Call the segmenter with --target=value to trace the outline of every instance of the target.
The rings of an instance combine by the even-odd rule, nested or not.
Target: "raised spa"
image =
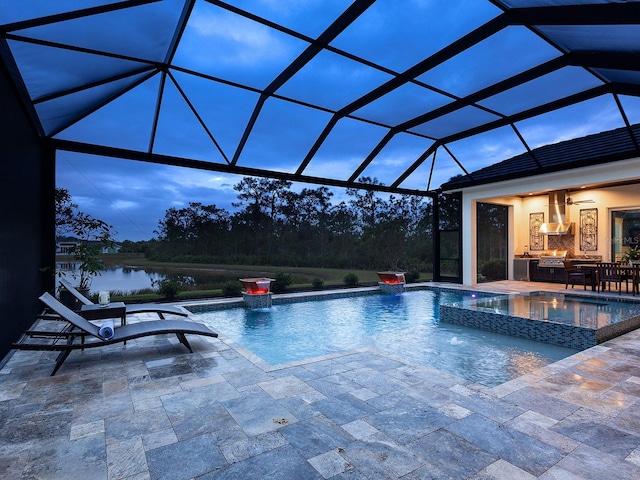
[[[591,297],[543,292],[534,292],[530,294],[497,296],[492,298],[478,298],[441,306],[441,321],[554,344],[582,350],[594,346],[640,327],[640,302],[622,301],[614,297]]]

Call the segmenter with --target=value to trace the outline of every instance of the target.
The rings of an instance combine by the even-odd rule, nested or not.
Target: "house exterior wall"
[[[575,240],[570,245],[569,250],[578,257],[586,253],[580,249],[580,209],[596,209],[598,220],[597,245],[598,249],[594,251],[588,251],[586,255],[599,255],[606,261],[614,261],[611,257],[611,235],[610,210],[624,210],[632,207],[640,208],[640,188],[636,185],[626,185],[622,186],[611,187],[572,193],[572,198],[578,199],[589,199],[595,201],[591,203],[580,204],[567,207],[569,214],[569,220],[574,223],[574,235],[566,238]],[[545,195],[524,199],[522,206],[526,216],[531,212],[544,211],[547,219],[548,199]],[[525,243],[520,242],[516,247],[516,253],[522,253],[528,237],[528,225],[521,221],[518,227],[520,237],[524,239]],[[547,237],[545,241],[545,248],[554,249],[558,244],[559,238]]]
[[[584,254],[579,248],[579,217],[581,209],[596,208],[598,212],[598,250],[587,254],[601,256],[605,260],[610,260],[610,209],[640,208],[640,190],[638,184],[599,188],[597,186],[607,183],[622,182],[640,182],[640,157],[629,160],[616,162],[577,169],[468,188],[464,189],[462,198],[463,230],[463,283],[473,285],[477,283],[477,273],[475,211],[477,202],[485,202],[509,206],[509,278],[513,280],[513,256],[522,254],[529,243],[529,213],[545,212],[545,221],[549,221],[548,190],[570,190],[572,199],[593,199],[595,203],[567,206],[571,221],[575,223],[573,242],[568,237],[561,241],[572,243],[574,255]],[[546,237],[545,248],[549,246],[550,238]],[[561,240],[551,239],[552,245]],[[581,190],[581,186],[586,186],[586,190]]]

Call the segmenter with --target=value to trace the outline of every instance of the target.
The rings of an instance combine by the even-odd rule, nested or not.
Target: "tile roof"
[[[453,178],[441,186],[444,191],[460,189],[471,186],[493,183],[512,179],[577,168],[627,159],[640,156],[639,140],[640,136],[640,124],[635,124],[629,129],[625,127],[599,133],[540,147],[495,164],[470,173],[466,175]]]

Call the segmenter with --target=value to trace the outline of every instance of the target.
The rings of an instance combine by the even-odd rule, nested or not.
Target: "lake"
[[[109,268],[100,275],[92,278],[91,291],[95,293],[101,290],[116,291],[128,293],[146,289],[156,289],[153,284],[167,278],[179,278],[187,284],[202,287],[207,289],[220,288],[224,282],[240,278],[241,274],[222,270],[195,268],[160,268],[156,267],[150,268],[118,266]],[[73,281],[72,273],[78,266],[73,262],[57,262],[57,269],[65,273],[65,276]]]
[[[93,277],[91,287],[91,292],[96,292],[101,290],[130,292],[140,290],[153,288],[153,282],[162,280],[168,275],[155,272],[148,272],[143,268],[120,267],[116,268],[109,268],[100,275]],[[66,278],[73,280],[72,273],[75,269],[73,263],[58,263],[57,268],[64,273]]]

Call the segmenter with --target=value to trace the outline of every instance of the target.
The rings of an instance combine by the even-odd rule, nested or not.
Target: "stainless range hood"
[[[564,235],[573,233],[573,224],[569,220],[569,211],[566,207],[565,193],[557,191],[549,193],[549,222],[541,224],[540,232],[546,235]]]

